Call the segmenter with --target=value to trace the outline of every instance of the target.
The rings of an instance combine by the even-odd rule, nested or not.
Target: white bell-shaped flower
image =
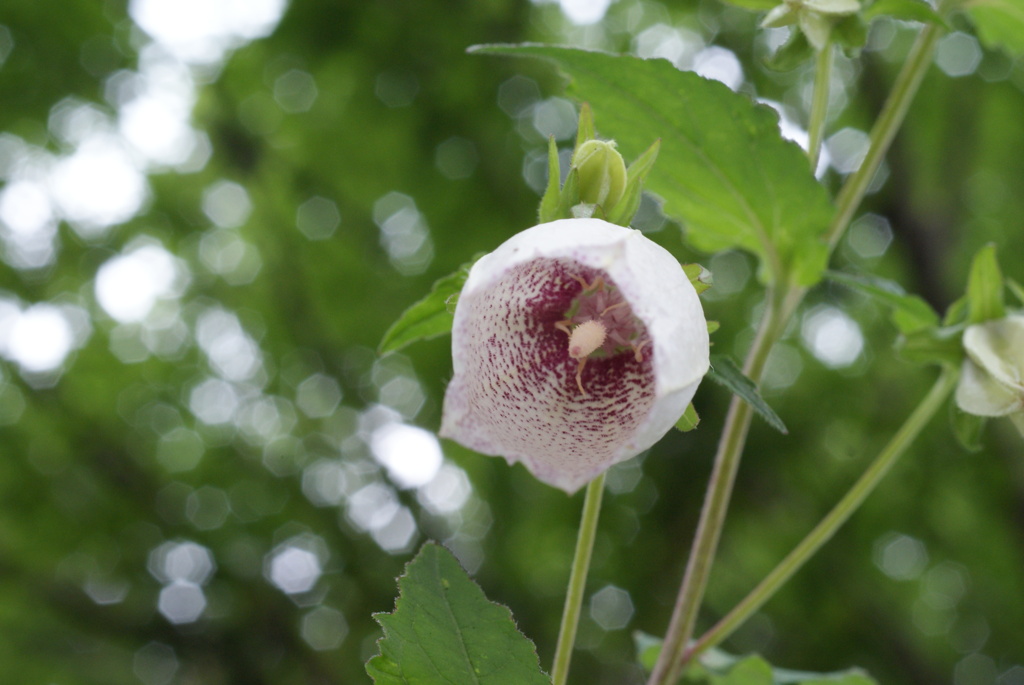
[[[956,396],[957,405],[965,412],[986,417],[1010,416],[1024,434],[1024,315],[1014,314],[1005,317],[969,326],[963,334],[963,344],[968,357],[964,362]]]
[[[675,257],[637,231],[592,218],[558,220],[523,231],[474,264],[456,306],[452,335],[454,375],[445,396],[441,435],[482,453],[521,463],[539,480],[572,493],[616,463],[629,459],[657,442],[682,415],[709,367],[708,327],[696,292]]]

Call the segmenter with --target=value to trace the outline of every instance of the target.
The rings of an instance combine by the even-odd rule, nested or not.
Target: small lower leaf
[[[408,565],[399,582],[399,595],[394,613],[374,615],[384,630],[384,636],[378,643],[380,653],[368,661],[365,668],[377,685],[411,685],[415,683],[472,683],[478,685],[550,685],[550,679],[541,671],[535,647],[517,628],[508,608],[489,601],[479,586],[471,580],[451,553],[439,545],[428,542]]]
[[[877,681],[866,674],[863,670],[855,668],[842,671],[824,673],[789,670],[775,667],[758,655],[735,656],[718,649],[712,648],[702,654],[696,662],[689,665],[681,682],[687,685],[877,685]],[[662,642],[660,638],[638,632],[633,635],[640,664],[647,670],[652,669],[660,653]]]
[[[436,281],[428,295],[408,308],[386,332],[378,348],[378,353],[383,354],[399,350],[412,343],[437,337],[450,332],[453,320],[454,302],[465,283],[472,265],[482,255],[478,254],[453,273]]]
[[[693,263],[683,265],[684,272],[694,287],[698,295],[712,287],[713,283],[713,276],[711,272],[700,264]]]
[[[700,420],[692,402],[687,407],[684,413],[676,423],[674,427],[681,432],[687,432],[697,427]]]
[[[784,434],[788,434],[788,430],[781,419],[761,397],[754,382],[745,375],[731,358],[725,355],[712,355],[710,360],[712,369],[707,375],[708,379],[727,388],[746,402],[764,419],[775,429]]]

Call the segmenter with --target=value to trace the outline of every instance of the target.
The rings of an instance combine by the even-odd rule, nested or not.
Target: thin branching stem
[[[710,630],[706,633],[687,651],[684,661],[688,662],[708,649],[719,644],[728,637],[769,599],[824,545],[861,505],[882,480],[944,403],[955,386],[959,375],[955,369],[946,367],[942,372],[930,391],[889,442],[845,495],[819,523],[753,590]]]
[[[688,656],[687,648],[692,635],[713,562],[752,416],[751,408],[735,396],[730,405],[687,566],[660,655],[647,685],[674,685],[680,677]],[[861,167],[846,180],[837,198],[835,215],[826,233],[830,251],[834,250],[849,224],[903,120],[929,66],[942,27],[930,23],[920,33],[871,132],[869,148]],[[769,354],[809,289],[786,283],[767,293],[765,310],[757,336],[746,358],[744,373],[755,382],[759,382]]]

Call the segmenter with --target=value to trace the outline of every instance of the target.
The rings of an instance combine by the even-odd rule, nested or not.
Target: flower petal
[[[978,416],[1003,416],[1021,411],[1024,407],[1024,397],[1019,393],[1006,386],[969,359],[965,359],[955,397],[958,408],[966,412]]]
[[[797,20],[797,12],[791,4],[787,3],[783,3],[771,9],[763,19],[760,25],[763,28],[776,28],[794,24]]]
[[[675,258],[637,231],[596,219],[567,219],[537,226],[515,236],[474,265],[458,302],[453,327],[453,379],[446,392],[441,434],[477,451],[523,463],[538,479],[572,493],[612,465],[646,450],[665,434],[685,410],[708,367],[708,336],[699,298]],[[582,373],[583,394],[576,381],[577,362],[568,356],[566,332],[556,327],[583,288],[580,282],[593,283],[598,279],[619,290],[642,325],[649,342],[641,348],[640,360],[631,352],[587,360]]]
[[[847,15],[855,13],[860,10],[860,3],[856,0],[804,0],[803,5],[809,10],[824,14],[843,15]]]
[[[832,28],[832,22],[824,16],[816,12],[810,11],[803,11],[799,13],[799,24],[809,43],[818,51],[823,50],[827,44]]]
[[[996,380],[1004,385],[1016,390],[1018,394],[1024,394],[1024,315],[1011,315],[1003,318],[969,326],[964,333],[963,343],[969,357]]]

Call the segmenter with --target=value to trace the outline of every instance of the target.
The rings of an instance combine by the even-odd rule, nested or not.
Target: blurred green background
[[[807,69],[775,74],[760,65],[787,29],[757,32],[757,16],[716,2],[442,0],[152,0],[76,2],[5,0],[0,5],[0,493],[0,684],[360,683],[380,632],[370,614],[393,608],[396,576],[424,539],[444,540],[493,599],[507,604],[550,665],[581,501],[534,481],[525,471],[436,440],[442,393],[452,368],[445,338],[381,359],[373,351],[388,325],[439,276],[533,223],[549,133],[568,151],[575,128],[575,104],[561,98],[558,76],[533,63],[466,55],[466,46],[484,42],[547,41],[662,57],[778,105],[790,131],[805,125],[811,75]],[[990,424],[981,453],[961,450],[942,415],[835,540],[725,646],[735,652],[758,651],[780,666],[818,671],[863,665],[883,683],[1024,684],[1024,449],[1009,421]],[[755,420],[700,626],[709,627],[797,542],[840,496],[925,393],[936,371],[899,361],[884,310],[838,286],[819,286],[774,354],[763,391],[791,429],[784,437]],[[865,207],[835,256],[834,266],[881,273],[943,308],[961,293],[970,256],[985,242],[997,241],[1007,275],[1024,281],[1024,63],[983,49],[956,20]],[[690,543],[728,396],[706,383],[695,400],[703,422],[693,434],[671,434],[650,452],[611,471],[572,678],[579,683],[640,683],[631,632],[663,633]],[[912,24],[876,21],[861,59],[838,58],[823,180],[833,189],[856,164],[868,129],[915,32]],[[762,296],[751,257],[742,253],[696,254],[651,197],[636,224],[682,259],[711,267],[717,284],[704,300],[717,351],[743,357]]]

